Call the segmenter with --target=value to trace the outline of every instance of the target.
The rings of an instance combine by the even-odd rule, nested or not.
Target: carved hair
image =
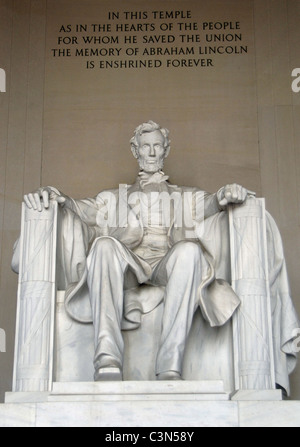
[[[163,128],[158,124],[152,121],[148,121],[147,123],[144,123],[137,127],[134,133],[134,137],[130,140],[131,148],[133,154],[137,159],[138,157],[138,152],[137,152],[139,145],[139,137],[144,134],[146,133],[150,133],[156,131],[160,131],[164,137],[165,141],[164,145],[166,152],[168,152],[170,148],[169,132],[170,131],[165,128]]]

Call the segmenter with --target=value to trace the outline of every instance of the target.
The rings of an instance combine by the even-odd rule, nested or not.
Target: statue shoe
[[[158,374],[157,379],[157,380],[162,381],[170,381],[179,380],[183,380],[179,372],[173,371],[166,371],[166,372]]]
[[[95,382],[106,381],[121,381],[123,380],[122,375],[122,371],[120,368],[116,367],[104,367],[97,370],[96,371],[94,377]]]

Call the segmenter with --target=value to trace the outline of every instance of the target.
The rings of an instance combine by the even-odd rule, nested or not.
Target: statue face
[[[163,168],[164,164],[164,160],[167,156],[165,146],[164,148],[165,139],[162,133],[158,129],[157,131],[142,134],[139,138],[138,157],[138,161],[141,169],[148,173],[155,173],[159,171]]]

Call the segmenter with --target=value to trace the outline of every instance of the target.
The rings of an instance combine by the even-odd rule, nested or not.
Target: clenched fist
[[[251,191],[248,190],[242,186],[237,184],[232,184],[224,187],[219,190],[218,194],[218,198],[220,206],[225,207],[230,204],[240,204],[244,203],[248,196],[251,195],[255,195],[255,193]]]

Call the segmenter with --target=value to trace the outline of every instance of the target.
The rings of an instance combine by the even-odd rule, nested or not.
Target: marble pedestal
[[[28,393],[6,393],[6,403],[0,406],[0,427],[106,427],[109,434],[112,429],[120,427],[158,427],[162,428],[175,427],[177,431],[186,427],[300,427],[300,402],[284,401],[246,401],[230,400],[231,396],[224,391],[222,381],[200,382],[188,382],[146,382],[94,383],[90,382],[82,383],[54,383],[52,392]]]

